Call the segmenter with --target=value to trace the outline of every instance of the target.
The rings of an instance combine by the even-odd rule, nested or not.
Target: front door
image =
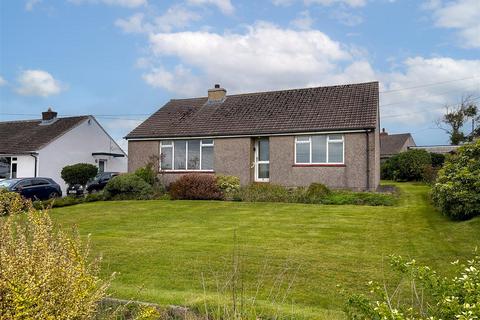
[[[268,182],[269,180],[269,137],[265,138],[260,138],[256,139],[255,144],[255,182]]]
[[[105,172],[106,162],[107,161],[102,159],[98,161],[98,172],[101,173]]]

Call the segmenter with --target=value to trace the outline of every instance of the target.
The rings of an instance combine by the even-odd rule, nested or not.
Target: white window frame
[[[345,165],[345,141],[344,136],[345,135],[341,134],[341,139],[330,139],[330,135],[326,134],[327,139],[326,140],[326,162],[312,162],[312,136],[295,136],[294,153],[294,164],[297,165]],[[329,162],[329,143],[342,143],[342,156],[343,162]],[[309,144],[309,162],[297,162],[297,144]],[[306,141],[299,141],[298,138],[305,140]],[[322,136],[320,135],[312,135],[315,136]],[[333,135],[335,134],[330,134]]]
[[[179,140],[160,140],[160,170],[168,172],[170,171],[181,172],[188,172],[192,171],[199,172],[214,172],[214,169],[202,169],[202,155],[203,147],[214,147],[214,139],[179,139],[186,142],[185,159],[185,169],[175,169],[174,165],[175,161],[175,144],[174,142]],[[189,169],[188,164],[189,142],[191,140],[200,140],[199,166],[199,169]],[[172,152],[171,169],[162,169],[162,148],[171,148]],[[211,143],[205,143],[204,140],[211,140]],[[170,142],[170,144],[163,144],[166,142]]]
[[[270,160],[259,160],[260,153],[259,142],[260,144],[260,139],[256,139],[255,142],[255,151],[254,158],[255,156],[254,163],[255,168],[254,172],[255,176],[254,178],[255,182],[269,182],[269,178],[259,178],[259,166],[262,164],[268,164],[270,171]],[[269,148],[270,148],[270,143],[269,138],[265,138],[267,139]],[[270,152],[269,155],[270,157]]]

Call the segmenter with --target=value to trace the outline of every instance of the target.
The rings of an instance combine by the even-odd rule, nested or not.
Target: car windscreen
[[[4,180],[0,181],[0,188],[5,188],[9,189],[11,187],[19,181],[18,179],[6,179],[8,180]]]

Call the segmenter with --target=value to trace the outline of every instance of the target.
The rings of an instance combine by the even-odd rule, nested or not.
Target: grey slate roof
[[[386,135],[384,134],[380,134],[380,150],[381,156],[385,156],[392,155],[400,153],[405,145],[408,139],[412,137],[410,133],[406,133],[402,134],[390,134]]]
[[[49,143],[85,120],[89,118],[89,116],[78,116],[76,117],[71,117],[59,118],[54,122],[48,125],[41,125],[42,120],[9,121],[5,122],[0,122],[0,154],[23,154],[37,151]]]
[[[209,103],[207,97],[171,100],[126,136],[126,139],[145,138],[246,135],[306,132],[349,129],[359,129],[376,128],[378,112],[378,82],[365,83],[312,88],[231,95],[227,95],[223,102]]]

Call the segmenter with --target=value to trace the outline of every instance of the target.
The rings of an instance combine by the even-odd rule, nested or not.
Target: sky
[[[206,95],[208,89],[218,82],[229,94],[375,81],[380,81],[380,103],[381,125],[390,133],[412,132],[417,145],[447,144],[448,136],[434,124],[441,116],[446,105],[456,105],[465,95],[480,100],[480,0],[271,0],[261,1],[205,0],[162,1],[146,0],[0,0],[0,121],[37,118],[50,106],[62,116],[92,114],[120,144],[126,149],[125,135],[170,99]]]

